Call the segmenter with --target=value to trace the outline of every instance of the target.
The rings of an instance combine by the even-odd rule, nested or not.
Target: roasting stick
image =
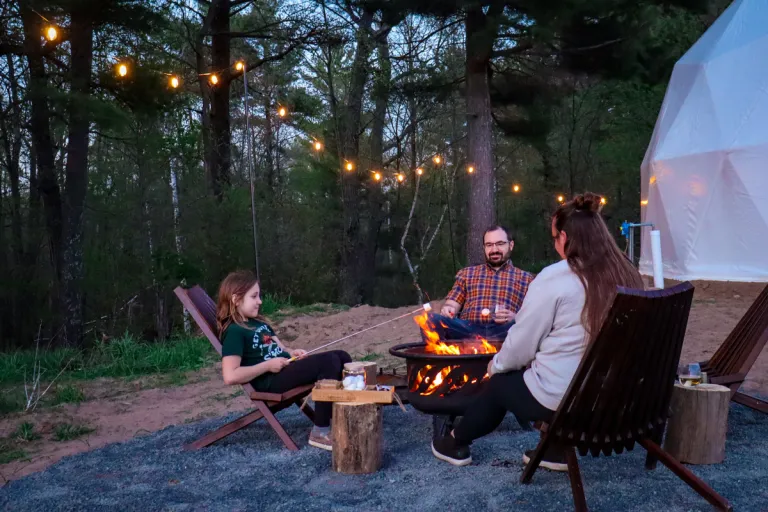
[[[406,317],[422,311],[428,312],[431,311],[431,307],[430,303],[425,303],[423,306],[413,311],[388,320],[362,330],[353,333],[346,336],[310,350],[300,357],[302,357],[306,356],[335,344],[352,337],[392,322]],[[299,357],[291,357],[288,361],[294,361],[299,358]]]

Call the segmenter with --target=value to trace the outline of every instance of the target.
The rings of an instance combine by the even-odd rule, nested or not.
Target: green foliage
[[[13,445],[6,440],[0,439],[0,464],[6,464],[18,460],[24,459],[28,457],[27,453],[23,450],[17,447],[11,446]]]
[[[23,389],[6,387],[8,388],[0,389],[0,415],[21,412],[24,410],[25,402],[25,397]]]
[[[81,437],[95,431],[95,429],[82,425],[76,425],[67,423],[63,423],[56,426],[54,432],[54,440],[61,442],[73,440]]]
[[[153,343],[143,342],[127,334],[120,338],[98,343],[91,350],[81,352],[68,349],[59,349],[42,352],[37,355],[44,381],[53,378],[66,366],[66,370],[59,379],[91,379],[101,377],[135,377],[148,374],[191,371],[199,369],[210,364],[218,358],[207,340],[200,338],[177,337],[162,343]],[[32,367],[35,362],[35,351],[18,351],[9,353],[0,353],[0,384],[20,384],[30,379]],[[63,396],[72,399],[78,398],[77,389],[70,386],[70,390],[64,392]]]
[[[18,427],[16,431],[13,435],[16,438],[25,441],[31,441],[36,440],[41,438],[39,433],[35,432],[33,423],[28,422],[22,422]]]
[[[85,400],[85,396],[82,390],[78,387],[74,385],[63,385],[58,387],[57,387],[55,391],[54,404],[69,403],[79,403]]]
[[[464,14],[483,3],[465,1],[403,0],[352,2],[347,10],[322,3],[263,0],[232,9],[231,57],[261,64],[248,73],[253,169],[249,165],[242,76],[223,76],[229,95],[228,117],[231,151],[220,194],[213,195],[212,148],[225,145],[211,139],[212,90],[197,73],[213,68],[206,49],[196,63],[197,41],[208,4],[192,9],[183,4],[121,0],[98,4],[95,20],[92,87],[90,95],[71,94],[71,78],[60,66],[70,60],[68,43],[46,50],[46,85],[33,87],[28,74],[10,71],[31,69],[25,55],[0,59],[1,120],[0,177],[0,267],[9,270],[0,276],[0,349],[43,347],[38,357],[43,381],[49,381],[68,365],[61,379],[167,374],[171,383],[216,358],[206,341],[172,337],[182,326],[181,306],[171,291],[175,286],[200,284],[212,297],[223,276],[234,269],[255,267],[250,185],[253,170],[259,267],[264,296],[262,313],[275,320],[296,314],[321,314],[339,309],[314,304],[339,302],[346,244],[365,254],[367,240],[346,240],[352,226],[375,247],[375,260],[362,274],[373,277],[371,302],[385,307],[416,303],[417,292],[400,246],[407,223],[404,245],[426,298],[443,298],[466,259],[471,177],[467,175],[466,48]],[[673,64],[714,19],[700,14],[702,0],[571,0],[566,2],[506,1],[504,10],[474,36],[494,42],[490,70],[493,113],[497,220],[516,229],[513,262],[534,272],[556,259],[547,229],[556,196],[591,189],[609,198],[605,212],[611,227],[639,217],[639,169]],[[60,284],[45,241],[51,241],[46,205],[38,193],[51,187],[34,181],[28,159],[37,139],[32,136],[31,98],[45,98],[57,176],[65,172],[68,107],[83,108],[93,129],[88,155],[86,210],[83,215],[85,327],[88,351],[48,347],[62,326],[55,307]],[[362,6],[375,13],[374,29],[391,22],[388,62],[375,49],[366,61],[363,78],[353,72]],[[21,351],[0,354],[0,386],[31,380],[35,352]],[[383,154],[373,154],[374,97],[388,93]],[[23,47],[23,32],[18,10],[10,10],[0,38],[0,47]],[[362,80],[361,129],[350,138],[345,135],[347,119],[358,106],[347,104],[355,76]],[[342,186],[341,162],[353,150],[359,183],[347,191]],[[71,21],[66,8],[42,2],[41,14],[64,27]],[[279,58],[291,39],[308,30],[314,35],[305,46]],[[0,411],[19,411],[24,403],[16,394],[0,397]],[[18,176],[12,177],[12,149],[17,136],[22,150]],[[417,165],[425,168],[411,217]],[[128,77],[114,75],[116,58],[129,64]],[[180,76],[183,86],[173,90],[166,85],[170,73]],[[375,185],[369,177],[375,168],[390,177]],[[345,224],[345,213],[352,207],[362,213],[349,225]],[[277,104],[288,106],[289,119],[274,116]],[[709,2],[713,14],[727,5],[724,0]],[[436,152],[446,157],[441,167],[429,163]],[[322,153],[310,149],[313,138],[325,144]],[[407,179],[399,185],[390,178],[401,171]],[[413,112],[418,122],[413,133],[407,130]],[[522,185],[522,193],[510,193],[512,184]],[[66,203],[67,188],[60,185],[61,198]]]

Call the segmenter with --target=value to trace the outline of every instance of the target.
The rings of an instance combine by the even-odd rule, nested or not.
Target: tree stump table
[[[332,467],[334,471],[349,474],[362,474],[376,472],[381,466],[382,459],[383,429],[383,420],[381,408],[378,404],[366,403],[334,402],[331,428],[333,438]]]
[[[692,464],[716,464],[724,461],[727,424],[731,390],[724,386],[713,384],[703,384],[689,387],[679,384],[675,384],[670,405],[671,415],[668,422],[664,448],[670,454],[681,462]]]

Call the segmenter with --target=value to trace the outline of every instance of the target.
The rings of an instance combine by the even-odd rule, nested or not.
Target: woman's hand
[[[288,358],[280,357],[276,357],[269,360],[264,363],[267,370],[272,373],[278,373],[286,366],[291,362]]]
[[[303,349],[290,349],[286,351],[293,357],[298,358],[303,356],[306,355],[307,351]]]

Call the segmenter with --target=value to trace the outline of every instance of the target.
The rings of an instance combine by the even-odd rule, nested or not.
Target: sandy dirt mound
[[[190,383],[182,386],[148,389],[105,380],[83,383],[87,401],[79,405],[65,405],[39,410],[27,415],[11,415],[0,418],[0,437],[7,437],[24,421],[32,422],[43,435],[41,440],[29,442],[23,449],[30,454],[29,460],[21,460],[0,466],[0,483],[43,469],[65,456],[144,435],[174,424],[180,424],[247,409],[250,403],[242,394],[239,387],[227,387],[221,382],[218,365],[189,375]],[[708,358],[723,340],[762,289],[763,284],[695,282],[696,292],[683,350],[683,361],[699,361]],[[278,334],[289,346],[310,349],[415,310],[419,306],[410,306],[396,309],[362,306],[328,316],[302,315],[287,319],[278,325]],[[400,375],[405,370],[403,361],[388,355],[388,348],[396,344],[419,341],[418,329],[410,316],[353,337],[340,343],[335,348],[345,349],[356,358],[367,356],[375,359],[389,372],[396,370]],[[748,391],[768,395],[768,350],[764,350],[751,372],[744,387]],[[80,424],[95,428],[94,432],[78,440],[63,442],[53,442],[51,432],[58,423]],[[104,393],[111,388],[115,388],[115,394]]]

